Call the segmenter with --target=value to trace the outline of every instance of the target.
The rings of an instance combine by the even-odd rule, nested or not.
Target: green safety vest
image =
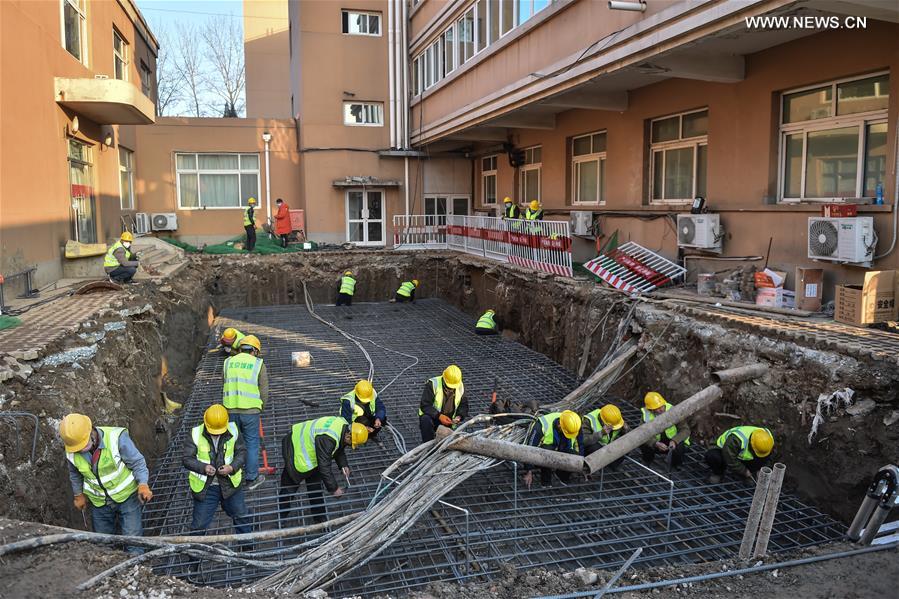
[[[254,408],[262,410],[263,406],[258,383],[259,374],[263,363],[262,359],[254,356],[249,353],[239,353],[225,360],[224,367],[223,406],[228,409],[250,409]]]
[[[770,433],[770,429],[751,426],[737,426],[726,431],[718,437],[716,444],[718,448],[723,448],[729,435],[734,435],[739,439],[741,446],[741,450],[737,457],[743,461],[751,461],[757,457],[751,451],[750,437],[753,432],[757,430],[764,430]]]
[[[476,327],[478,329],[482,329],[495,330],[497,327],[496,323],[492,314],[488,312],[482,315],[477,322]]]
[[[104,267],[116,267],[121,265],[118,259],[114,256],[114,252],[119,248],[125,249],[126,260],[132,260],[133,254],[128,248],[125,248],[120,239],[110,247],[107,252],[104,259]]]
[[[552,445],[554,438],[554,424],[558,421],[561,416],[561,412],[552,412],[539,417],[537,421],[539,422],[542,428],[543,436],[541,440],[541,445]],[[568,440],[571,442],[572,449],[576,451],[578,449],[577,438]]]
[[[541,210],[535,211],[533,211],[529,208],[527,208],[525,215],[525,219],[528,220],[538,220],[538,218],[542,212]]]
[[[325,435],[335,440],[335,447],[331,455],[335,455],[340,445],[340,439],[343,429],[349,425],[342,417],[327,416],[294,424],[291,430],[291,440],[294,452],[294,466],[298,473],[310,472],[318,466],[318,459],[315,448],[315,438],[320,435]]]
[[[83,492],[94,506],[103,507],[106,503],[107,497],[118,503],[123,503],[137,491],[138,485],[131,470],[126,466],[119,453],[118,441],[121,435],[127,429],[120,427],[96,427],[102,434],[105,445],[101,451],[96,476],[93,472],[90,461],[80,453],[67,452],[66,456],[69,462],[75,466],[82,476],[83,482]]]
[[[655,414],[643,406],[641,409],[644,423],[648,423],[655,419]],[[673,425],[664,431],[669,440],[674,438],[677,434],[677,425]],[[671,404],[666,402],[665,407],[666,412],[672,408]],[[690,445],[690,440],[689,437],[684,440],[684,444],[688,446]],[[661,440],[661,435],[656,435],[655,439],[657,442]]]
[[[515,219],[519,218],[519,212],[518,208],[514,203],[510,203],[508,206],[504,208],[504,217],[510,219]]]
[[[364,409],[356,401],[355,389],[341,397],[341,402],[348,401],[352,404],[352,411],[354,416],[354,420],[364,414]],[[376,411],[378,398],[376,390],[370,403],[372,404],[372,415]]]
[[[584,416],[591,424],[593,433],[602,432],[603,426],[600,416],[600,409],[595,409]],[[600,437],[600,444],[607,445],[619,437],[622,429],[617,430],[612,430],[610,434],[603,433]]]
[[[434,398],[433,405],[438,412],[442,413],[444,398],[444,393],[442,381],[442,375],[428,379],[431,385],[434,393]],[[464,393],[464,383],[460,382],[460,386],[455,390],[454,405],[452,416],[454,418],[461,402],[462,397]],[[423,411],[419,408],[419,416],[423,416]]]
[[[250,215],[254,210],[254,206],[249,206],[244,213],[243,223],[245,227],[254,225],[255,219],[251,222]]]
[[[415,290],[415,285],[411,282],[403,282],[400,286],[396,293],[401,296],[406,297],[411,297],[411,293]]]
[[[192,438],[197,450],[196,458],[204,464],[212,464],[210,453],[211,449],[211,444],[204,434],[205,424],[200,424],[192,429]],[[239,434],[235,422],[229,422],[227,427],[232,436],[224,444],[224,464],[229,465],[233,462],[236,443]],[[193,492],[198,494],[203,491],[210,476],[189,471],[188,476],[190,487]],[[231,483],[236,489],[240,486],[242,478],[242,468],[228,476]]]
[[[240,343],[241,341],[246,335],[239,331],[235,329],[236,333],[234,341],[232,343],[229,347],[234,349],[235,351],[239,349]]]
[[[348,295],[353,296],[356,283],[355,279],[349,276],[343,276],[341,279],[341,283],[339,293]]]

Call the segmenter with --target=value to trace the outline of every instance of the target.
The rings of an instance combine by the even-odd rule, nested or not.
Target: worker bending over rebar
[[[753,476],[767,463],[774,446],[774,439],[769,429],[753,426],[737,426],[726,431],[717,438],[716,445],[707,451],[705,459],[712,472],[709,482],[713,484],[720,483],[726,471],[749,482],[753,481]]]
[[[387,411],[383,401],[379,398],[370,381],[362,379],[358,381],[353,389],[341,398],[341,405],[340,414],[347,422],[358,423],[366,427],[370,439],[377,440],[377,436],[381,429],[386,423]]]
[[[433,377],[426,382],[419,407],[420,430],[423,443],[434,439],[437,428],[442,425],[453,429],[468,416],[468,402],[464,395],[464,388],[461,369],[456,365],[451,365],[446,368],[441,376]]]
[[[585,451],[581,416],[570,410],[565,410],[561,412],[554,412],[541,416],[533,423],[526,439],[528,445],[543,449],[584,456]],[[570,480],[571,472],[541,468],[541,484],[545,487],[551,487],[553,472],[563,484]],[[526,464],[525,468],[524,483],[529,489],[533,482],[534,465]]]
[[[607,404],[584,415],[582,424],[585,443],[585,454],[588,455],[611,443],[623,434],[630,430],[618,407],[612,404]],[[626,456],[622,456],[607,466],[613,471],[617,471]]]
[[[652,438],[645,444],[641,448],[642,459],[645,465],[649,466],[654,460],[657,455],[664,455],[670,469],[678,469],[683,460],[686,447],[690,445],[690,426],[685,422],[681,422],[666,429],[660,434]],[[649,391],[644,397],[644,406],[641,410],[644,423],[649,423],[672,408],[671,404],[666,401],[662,395],[654,391]]]

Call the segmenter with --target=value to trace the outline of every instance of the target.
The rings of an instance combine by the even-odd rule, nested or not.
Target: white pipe
[[[875,255],[874,259],[880,259],[885,257],[892,253],[896,246],[897,240],[897,228],[899,228],[899,131],[894,131],[895,151],[894,184],[894,197],[892,206],[893,218],[893,223],[892,240],[889,249],[879,255]]]
[[[610,10],[616,10],[638,12],[643,12],[646,10],[646,6],[645,2],[611,0],[607,3]]]
[[[395,78],[394,72],[396,57],[395,53],[394,36],[395,23],[394,22],[394,0],[389,0],[388,5],[388,68],[389,92],[390,145],[391,149],[397,147],[396,101],[394,84]]]
[[[410,201],[409,178],[409,157],[405,155],[404,160],[404,184],[405,206],[405,214],[408,215],[410,214]]]
[[[409,110],[409,103],[410,99],[409,88],[408,20],[408,3],[403,0],[400,0],[402,7],[402,16],[400,45],[401,63],[403,74],[403,83],[401,91],[402,105],[402,116],[403,120],[402,127],[403,138],[402,141],[403,149],[410,149],[409,122],[410,115]]]
[[[265,177],[266,183],[265,187],[266,195],[266,209],[268,222],[270,222],[272,217],[270,194],[270,141],[266,139],[264,142],[265,146],[264,152],[265,158]]]

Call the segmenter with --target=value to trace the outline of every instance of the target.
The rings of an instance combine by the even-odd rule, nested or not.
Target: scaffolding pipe
[[[881,503],[877,508],[874,514],[868,522],[866,527],[861,536],[859,543],[862,545],[870,545],[878,533],[884,522],[891,512],[892,504],[886,504]]]
[[[847,537],[850,541],[857,542],[860,538],[863,530],[870,517],[878,503],[879,498],[867,493],[860,507],[847,532]]]
[[[753,554],[753,558],[760,558],[765,556],[767,552],[767,548],[773,526],[779,500],[786,467],[783,463],[776,463],[773,468],[773,472],[769,480],[764,507],[760,523],[758,536]]]
[[[739,559],[744,560],[750,557],[757,534],[762,515],[772,473],[772,469],[766,466],[760,469],[757,478],[756,487],[746,524],[743,537],[738,554]]]
[[[448,443],[448,449],[474,454],[495,459],[511,461],[533,465],[538,467],[577,473],[584,473],[584,460],[581,456],[543,449],[527,445],[502,440],[471,436],[462,436]],[[437,432],[437,439],[441,440],[451,434],[450,429],[440,426]]]

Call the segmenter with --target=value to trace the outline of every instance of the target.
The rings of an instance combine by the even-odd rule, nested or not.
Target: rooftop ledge
[[[121,125],[143,125],[155,123],[155,107],[153,102],[131,83],[115,79],[75,78],[55,77],[56,102],[99,124],[106,125],[116,124]]]

